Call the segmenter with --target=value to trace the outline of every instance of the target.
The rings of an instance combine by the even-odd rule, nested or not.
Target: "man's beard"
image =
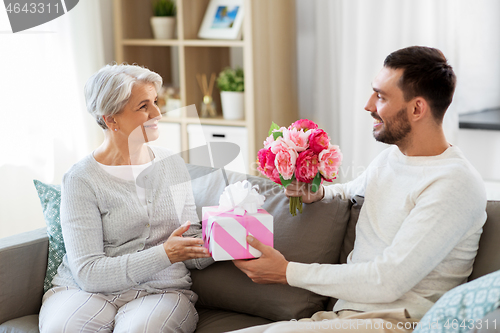
[[[391,120],[387,120],[382,123],[382,128],[376,132],[375,128],[373,132],[374,137],[377,141],[382,142],[388,144],[396,144],[401,142],[406,139],[408,135],[411,131],[411,127],[410,123],[408,119],[407,112],[406,108],[402,108]],[[381,120],[379,116],[372,112],[372,117]]]

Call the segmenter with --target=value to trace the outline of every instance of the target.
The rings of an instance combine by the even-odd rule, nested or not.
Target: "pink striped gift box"
[[[247,235],[251,235],[266,245],[273,246],[273,216],[263,209],[258,209],[257,213],[253,214],[235,215],[233,211],[219,212],[217,206],[202,207],[202,230],[205,246],[209,251],[215,261],[256,258],[261,256],[261,252],[250,246],[246,240]]]

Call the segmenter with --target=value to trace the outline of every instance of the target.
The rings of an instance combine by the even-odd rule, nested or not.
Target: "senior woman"
[[[144,144],[158,137],[158,121],[161,117],[157,104],[157,92],[162,84],[161,76],[144,68],[133,65],[107,65],[92,76],[85,85],[86,107],[104,130],[104,142],[91,154],[74,165],[63,177],[61,204],[61,224],[67,253],[52,282],[54,287],[45,293],[40,314],[40,332],[193,332],[199,319],[194,306],[198,296],[190,290],[191,281],[188,268],[204,268],[212,262],[207,250],[201,246],[200,231],[189,176],[182,159],[165,149]]]

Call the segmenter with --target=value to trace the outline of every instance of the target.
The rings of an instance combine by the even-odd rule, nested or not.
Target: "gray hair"
[[[132,88],[136,82],[152,83],[158,93],[162,85],[162,79],[160,75],[145,68],[137,65],[119,64],[121,65],[114,64],[112,65],[106,65],[88,79],[84,89],[87,111],[95,118],[97,122],[103,129],[107,129],[107,125],[104,121],[103,116],[112,116],[119,113],[127,103],[131,95]]]

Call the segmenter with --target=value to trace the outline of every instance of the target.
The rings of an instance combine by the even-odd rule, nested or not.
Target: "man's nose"
[[[374,101],[375,94],[376,93],[372,94],[366,103],[364,109],[369,112],[375,112],[376,110],[375,104]]]

